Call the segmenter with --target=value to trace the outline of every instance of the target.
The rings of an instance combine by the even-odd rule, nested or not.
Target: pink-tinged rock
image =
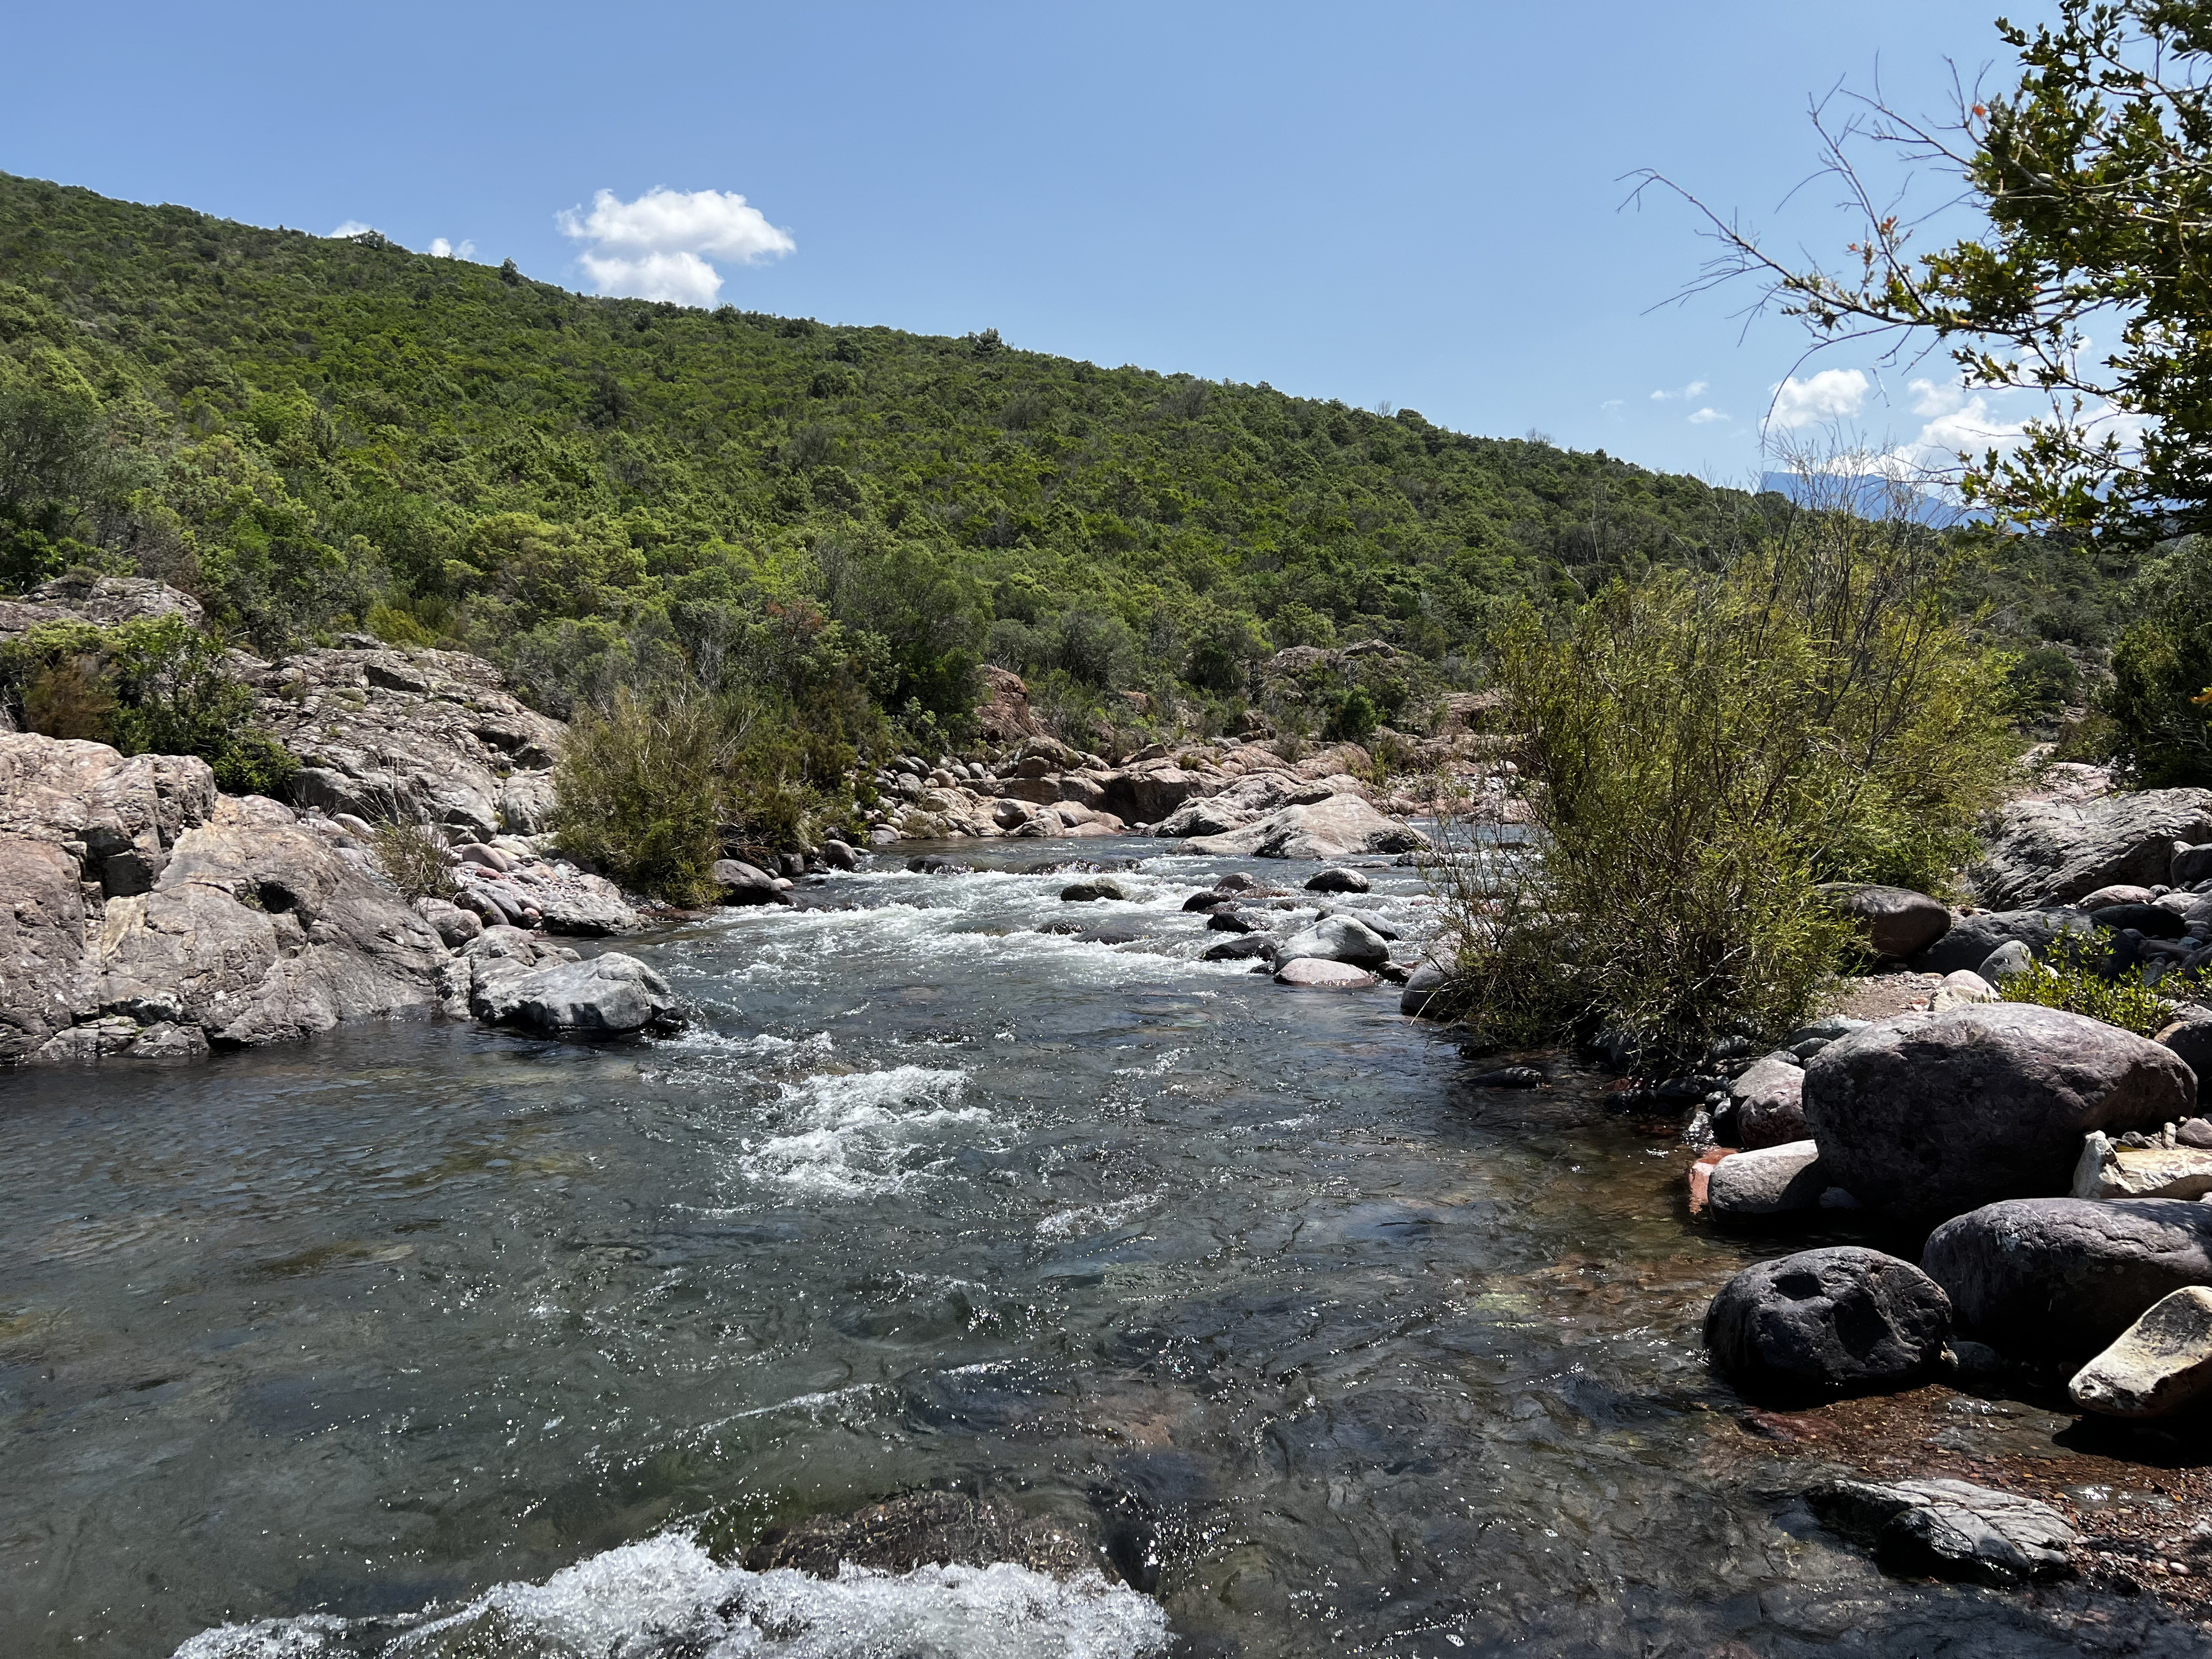
[[[2124,884],[2106,885],[2076,901],[2076,908],[2086,913],[2094,913],[2101,909],[2124,904],[2149,904],[2155,902],[2155,896],[2148,887]]]
[[[1703,1213],[1708,1206],[1711,1175],[1715,1165],[1732,1154],[1735,1149],[1722,1146],[1707,1148],[1689,1168],[1687,1174],[1690,1212],[1693,1217]]]

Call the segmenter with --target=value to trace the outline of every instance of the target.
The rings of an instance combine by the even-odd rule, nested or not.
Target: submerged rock
[[[1273,940],[1264,934],[1249,933],[1226,939],[1211,945],[1201,953],[1200,960],[1206,962],[1261,959],[1271,957],[1274,948]]]
[[[2071,1553],[2077,1536],[2057,1510],[2032,1498],[1947,1478],[1875,1484],[1840,1479],[1825,1481],[1808,1493],[1808,1501],[1825,1526],[1874,1548],[1877,1562],[1887,1571],[1908,1577],[1933,1577],[2000,1586],[2064,1577],[2073,1572]]]
[[[878,1571],[904,1574],[925,1565],[987,1566],[1001,1560],[1062,1578],[1092,1571],[1119,1577],[1102,1545],[1085,1531],[1058,1518],[1029,1515],[954,1492],[915,1492],[846,1515],[816,1516],[770,1528],[745,1553],[744,1565],[756,1572],[787,1567],[819,1577],[836,1578],[846,1563]]]
[[[1103,876],[1070,884],[1060,890],[1059,897],[1062,902],[1083,902],[1105,901],[1126,901],[1128,896],[1127,890],[1117,882]]]
[[[2172,1416],[2212,1395],[2212,1289],[2193,1285],[2172,1292],[2153,1305],[2111,1346],[2075,1375],[2069,1383],[2069,1395],[2079,1407],[2106,1415],[2142,1419]]]
[[[1837,1245],[1754,1264],[1736,1274],[1711,1303],[1704,1326],[1704,1339],[1716,1364],[1740,1385],[1780,1394],[1802,1395],[1865,1392],[1902,1387],[1934,1373],[1952,1320],[1952,1305],[1942,1288],[1913,1264],[1865,1247]],[[1716,1176],[1733,1158],[1723,1158],[1712,1170]]]

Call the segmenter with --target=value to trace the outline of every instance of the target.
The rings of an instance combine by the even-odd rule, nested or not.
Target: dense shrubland
[[[841,748],[931,748],[960,737],[986,660],[1033,678],[1038,704],[1073,736],[1232,720],[1249,695],[1249,666],[1279,648],[1382,637],[1409,654],[1405,686],[1352,685],[1279,699],[1283,722],[1319,738],[1420,718],[1436,690],[1474,674],[1477,635],[1500,597],[1554,608],[1653,567],[1711,560],[1747,510],[1786,522],[1792,508],[1530,440],[1469,439],[1421,418],[1012,350],[989,332],[963,340],[569,294],[505,270],[416,255],[379,237],[331,241],[0,176],[0,587],[21,588],[73,566],[160,574],[192,591],[234,641],[264,653],[350,631],[483,653],[549,713],[609,712],[618,687],[665,700],[737,698],[798,734],[808,788]],[[2038,628],[2030,586],[1998,575],[1997,626]],[[2103,625],[2095,581],[2068,624]]]
[[[1911,523],[1838,517],[1802,520],[1780,538],[1755,532],[1712,571],[1664,570],[1611,583],[1571,617],[1547,617],[1527,607],[1493,631],[1494,668],[1532,809],[1534,859],[1512,848],[1473,848],[1446,867],[1456,918],[1461,988],[1473,1023],[1495,1042],[1518,1045],[1610,1031],[1621,1052],[1691,1062],[1717,1037],[1786,1030],[1850,954],[1851,933],[1822,889],[1831,883],[1875,882],[1940,890],[1971,850],[1975,816],[1994,799],[2015,753],[2016,659],[1976,641],[1950,611],[1956,554],[1948,540]]]

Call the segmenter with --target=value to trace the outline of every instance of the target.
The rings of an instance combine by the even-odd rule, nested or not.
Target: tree
[[[1971,387],[2039,389],[2051,402],[2016,449],[1960,458],[1962,493],[2004,520],[2139,544],[2212,528],[2212,6],[2203,0],[2060,0],[2057,22],[2030,29],[2000,21],[1997,31],[2024,65],[2016,89],[1992,96],[1960,86],[1954,120],[1940,126],[1911,119],[1877,99],[1859,99],[1839,122],[1824,103],[1814,110],[1825,164],[1865,225],[1840,270],[1797,266],[1768,252],[1755,233],[1653,173],[1642,180],[1679,191],[1708,216],[1723,247],[1698,286],[1748,275],[1766,283],[1766,301],[1802,319],[1824,344],[1878,337],[1892,356],[1945,346]],[[1932,253],[1911,249],[1917,219],[1867,178],[1856,159],[1870,143],[1959,184],[1986,228]]]

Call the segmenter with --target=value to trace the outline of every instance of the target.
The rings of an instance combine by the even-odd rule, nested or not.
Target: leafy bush
[[[88,738],[112,744],[124,753],[194,754],[210,762],[219,787],[228,793],[281,795],[298,769],[297,760],[255,721],[253,692],[224,672],[222,647],[176,615],[133,620],[109,629],[81,623],[46,624],[0,649],[0,689],[12,689],[29,728],[52,736]]]
[[[1838,520],[1796,540],[1759,544],[1716,576],[1663,570],[1610,586],[1561,627],[1525,610],[1493,640],[1495,670],[1528,785],[1540,860],[1474,861],[1452,896],[1462,974],[1474,991],[1469,1018],[1500,1042],[1533,1042],[1605,1025],[1649,1056],[1689,1060],[1724,1033],[1784,1030],[1805,1014],[1846,947],[1850,931],[1816,890],[1823,881],[1858,878],[1933,888],[1972,848],[1972,825],[2008,765],[2004,662],[1975,648],[1940,611],[1941,559],[1911,528]]]
[[[728,758],[719,712],[709,699],[699,696],[653,699],[625,689],[617,690],[605,714],[581,710],[572,725],[555,777],[556,797],[554,826],[564,851],[598,863],[623,882],[678,904],[702,903],[713,895],[710,866],[720,854],[720,782]]]
[[[2200,978],[2192,975],[2186,981],[2169,975],[2156,991],[2146,985],[2140,965],[2113,975],[2103,970],[2101,949],[2057,948],[2029,971],[2007,976],[1998,988],[2003,1000],[2055,1008],[2094,1018],[2145,1036],[2153,1036],[2172,1021],[2176,1000],[2193,1000],[2204,994]]]
[[[2155,787],[2212,784],[2212,727],[2202,697],[2212,683],[2212,538],[2198,536],[2185,540],[2147,567],[2130,592],[2135,619],[2117,641],[2112,656],[2113,681],[2101,702],[2114,726],[2114,753],[2143,786]]]

